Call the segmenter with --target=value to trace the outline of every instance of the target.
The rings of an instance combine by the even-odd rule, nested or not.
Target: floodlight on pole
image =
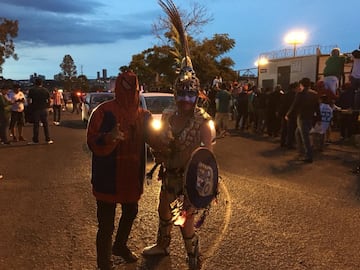
[[[287,34],[284,39],[286,43],[293,45],[293,55],[295,58],[296,54],[296,48],[298,44],[301,44],[305,42],[306,38],[306,33],[303,31],[294,31]]]

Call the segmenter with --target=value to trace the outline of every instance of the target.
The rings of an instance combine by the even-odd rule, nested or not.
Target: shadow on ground
[[[61,121],[61,126],[64,127],[74,129],[85,129],[87,128],[87,124],[85,123],[81,120],[65,120]]]

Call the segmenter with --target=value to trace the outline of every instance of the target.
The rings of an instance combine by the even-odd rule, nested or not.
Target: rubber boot
[[[185,248],[187,252],[188,257],[187,258],[188,265],[190,270],[197,270],[201,269],[201,263],[199,251],[199,237],[195,234],[190,238],[184,238]]]
[[[171,238],[170,231],[171,233],[172,224],[171,220],[162,220],[160,217],[158,231],[157,240],[156,244],[149,246],[144,248],[142,255],[147,256],[165,256],[169,255],[169,247]]]

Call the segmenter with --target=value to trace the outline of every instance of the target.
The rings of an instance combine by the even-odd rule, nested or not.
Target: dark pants
[[[274,137],[278,136],[280,130],[281,124],[281,120],[275,111],[269,111],[271,112],[267,112],[267,132],[269,136],[274,136]]]
[[[303,149],[306,158],[308,159],[312,159],[313,157],[313,153],[311,144],[310,139],[310,133],[309,133],[313,125],[313,123],[312,119],[308,120],[309,119],[303,119],[299,117],[297,117],[297,122],[296,135],[296,139],[299,152],[301,153]]]
[[[72,113],[76,112],[78,115],[80,112],[80,103],[78,102],[73,101],[72,103],[73,105]]]
[[[116,203],[109,203],[101,201],[97,201],[97,208],[98,230],[96,240],[97,258],[97,262],[98,266],[101,270],[106,269],[110,269],[111,263],[112,239],[114,228],[114,221],[115,217]],[[121,204],[122,210],[122,214],[119,223],[115,240],[113,247],[118,250],[127,249],[127,241],[135,218],[136,218],[138,211],[138,203],[130,203],[128,204]]]
[[[243,130],[246,128],[247,123],[248,113],[247,109],[245,110],[239,110],[237,115],[235,125],[235,129],[238,129],[240,124],[240,120],[242,119],[242,123],[241,124],[240,129]]]
[[[295,137],[296,123],[296,119],[292,118],[290,118],[287,120],[283,117],[281,125],[281,134],[280,143],[282,147],[284,147],[293,148],[295,143]]]
[[[350,80],[353,91],[354,90],[360,89],[360,78],[357,78],[351,77]]]
[[[356,78],[352,77],[350,78],[352,90],[354,91],[354,95],[353,108],[357,110],[359,110],[360,108],[360,78]]]
[[[9,121],[8,117],[2,114],[0,114],[0,138],[2,142],[7,143],[8,141],[7,135],[9,123]]]
[[[265,128],[267,124],[266,121],[266,109],[264,108],[260,108],[258,109],[257,110],[257,129],[257,133],[262,134],[263,134]]]
[[[53,116],[54,122],[60,122],[61,114],[61,105],[53,105]]]
[[[248,126],[249,130],[251,127],[253,130],[257,130],[256,129],[257,120],[255,112],[253,110],[249,110],[251,111],[248,111]]]
[[[358,116],[358,113],[353,113],[349,114],[343,113],[341,114],[340,115],[339,123],[340,127],[340,131],[341,137],[345,138],[343,139],[351,138],[352,135],[355,134],[356,129],[356,125]]]
[[[47,116],[48,118],[48,113],[47,109],[42,109],[40,110],[34,110],[33,113],[33,121],[34,119],[33,128],[33,139],[32,137],[33,142],[39,142],[39,126],[40,120],[43,125],[45,139],[46,141],[50,141],[49,129],[48,125],[48,121]]]
[[[19,126],[24,126],[25,121],[24,118],[24,112],[22,112],[12,111],[11,114],[10,125],[10,129],[13,129],[15,126],[16,124],[19,128]],[[14,134],[13,134],[14,136],[16,135]]]

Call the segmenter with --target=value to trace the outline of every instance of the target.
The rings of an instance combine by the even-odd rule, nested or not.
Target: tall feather
[[[182,63],[182,67],[180,68],[189,67],[192,69],[192,64],[190,56],[190,52],[187,38],[187,34],[184,28],[179,11],[175,5],[172,0],[159,0],[158,2],[159,4],[167,15],[171,23],[174,28],[178,33],[179,38],[181,47],[182,47],[182,56],[183,58]]]

